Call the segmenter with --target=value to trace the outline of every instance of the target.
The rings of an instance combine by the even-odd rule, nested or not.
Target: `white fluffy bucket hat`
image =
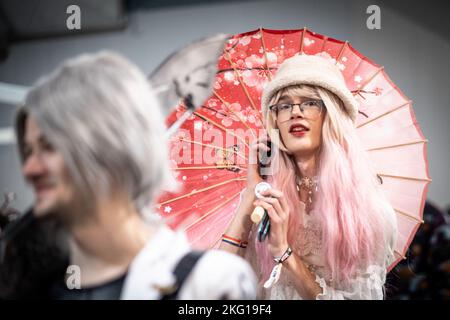
[[[280,66],[273,80],[267,83],[264,89],[261,102],[262,106],[263,115],[266,116],[271,98],[280,90],[289,86],[305,84],[324,88],[333,93],[341,99],[350,118],[355,121],[358,111],[358,104],[353,95],[347,87],[343,76],[341,72],[332,60],[321,56],[311,55],[306,55],[302,54],[286,59]]]

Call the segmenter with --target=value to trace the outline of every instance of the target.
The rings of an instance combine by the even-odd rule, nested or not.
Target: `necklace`
[[[318,187],[316,178],[315,177],[311,178],[312,177],[303,176],[305,177],[299,178],[297,177],[296,181],[297,185],[297,190],[299,193],[301,189],[306,190],[308,193],[308,199],[306,205],[306,212],[310,213],[309,212],[309,210],[312,204],[312,201],[313,193],[317,191]]]

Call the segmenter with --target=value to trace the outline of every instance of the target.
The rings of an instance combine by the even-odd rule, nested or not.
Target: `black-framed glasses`
[[[275,113],[279,121],[284,121],[290,119],[294,106],[299,106],[300,110],[304,117],[304,118],[314,120],[321,116],[322,111],[325,107],[324,102],[321,100],[310,99],[312,100],[307,100],[301,103],[281,103],[270,106],[269,109],[274,113]]]

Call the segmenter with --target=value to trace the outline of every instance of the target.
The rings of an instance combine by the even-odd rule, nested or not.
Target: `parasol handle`
[[[169,127],[165,133],[165,135],[166,139],[170,139],[170,138],[174,133],[178,131],[178,130],[185,121],[191,116],[194,111],[195,110],[189,109],[187,110],[186,110],[178,120]]]
[[[185,121],[193,114],[196,109],[192,101],[192,96],[193,95],[189,94],[183,98],[183,102],[186,107],[186,110],[178,120],[169,127],[166,131],[165,135],[166,139],[170,139],[170,138],[174,133],[178,131],[178,130]]]

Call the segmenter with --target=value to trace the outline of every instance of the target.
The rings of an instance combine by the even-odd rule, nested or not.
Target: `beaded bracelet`
[[[242,240],[231,237],[224,234],[222,236],[222,241],[231,245],[241,248],[246,248],[248,244],[248,242],[246,241],[242,241]]]

